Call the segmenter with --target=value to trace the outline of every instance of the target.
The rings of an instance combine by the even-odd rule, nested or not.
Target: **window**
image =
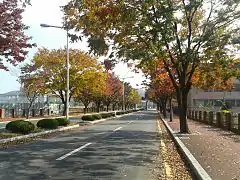
[[[225,104],[230,108],[235,106],[235,100],[225,100]]]
[[[240,107],[240,100],[236,100],[236,106],[239,107]]]

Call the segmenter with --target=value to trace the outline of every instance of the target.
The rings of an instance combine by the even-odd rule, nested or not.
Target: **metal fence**
[[[205,124],[206,124],[220,128],[240,134],[240,113],[230,113],[211,111],[197,111],[189,110],[187,115],[189,119],[193,119],[192,120],[201,122]]]
[[[4,117],[26,117],[27,112],[29,105],[29,103],[0,103],[0,109],[3,109],[4,111]],[[47,109],[49,109],[47,105],[43,103],[34,103],[31,108],[29,114],[31,116],[40,116],[42,114],[47,114],[49,110]]]

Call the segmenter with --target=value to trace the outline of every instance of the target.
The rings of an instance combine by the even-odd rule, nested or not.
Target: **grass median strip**
[[[88,143],[84,145],[66,154],[56,159],[56,160],[60,161],[58,160],[62,160],[69,156],[70,156],[75,153],[83,149],[92,144],[93,143]]]

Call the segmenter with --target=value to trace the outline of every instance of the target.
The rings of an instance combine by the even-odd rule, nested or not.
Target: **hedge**
[[[115,116],[115,113],[103,113],[101,114],[102,118],[106,118],[110,117]]]
[[[92,116],[96,119],[98,120],[102,118],[103,117],[99,114],[93,114]]]
[[[65,118],[55,118],[55,120],[57,120],[59,126],[67,126],[70,122]]]
[[[35,127],[34,124],[28,121],[20,120],[15,120],[17,121],[13,121],[9,122],[6,126],[6,129],[11,132],[15,133],[28,134],[34,131]]]
[[[84,115],[86,116],[82,116],[82,120],[87,121],[94,121],[95,119],[95,117],[91,115]]]
[[[41,119],[43,120],[39,120],[37,123],[37,127],[45,129],[56,129],[58,126],[59,125],[58,120],[54,119]]]

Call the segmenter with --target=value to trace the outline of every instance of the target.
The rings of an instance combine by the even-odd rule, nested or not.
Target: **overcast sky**
[[[53,48],[63,48],[66,44],[66,34],[64,30],[51,28],[41,28],[39,23],[43,23],[55,25],[61,25],[62,21],[62,17],[63,15],[60,9],[60,6],[67,4],[67,0],[31,0],[32,6],[28,6],[25,11],[23,15],[23,22],[30,27],[27,31],[27,35],[31,36],[33,42],[37,44],[38,47],[44,47],[52,49]],[[10,72],[6,72],[0,69],[0,93],[4,93],[10,91],[19,90],[20,84],[16,81],[19,74],[19,67],[10,67]],[[133,87],[137,87],[136,84],[141,84],[143,78],[141,74],[137,74],[128,72],[127,65],[122,63],[117,65],[115,69],[115,73],[121,77],[127,77],[134,76],[135,78],[125,80],[128,82],[130,82]],[[74,44],[70,44],[70,48],[78,48],[82,50],[87,51],[87,44],[84,42],[79,42]],[[29,61],[32,57],[36,51],[36,48],[30,51],[25,63]]]

